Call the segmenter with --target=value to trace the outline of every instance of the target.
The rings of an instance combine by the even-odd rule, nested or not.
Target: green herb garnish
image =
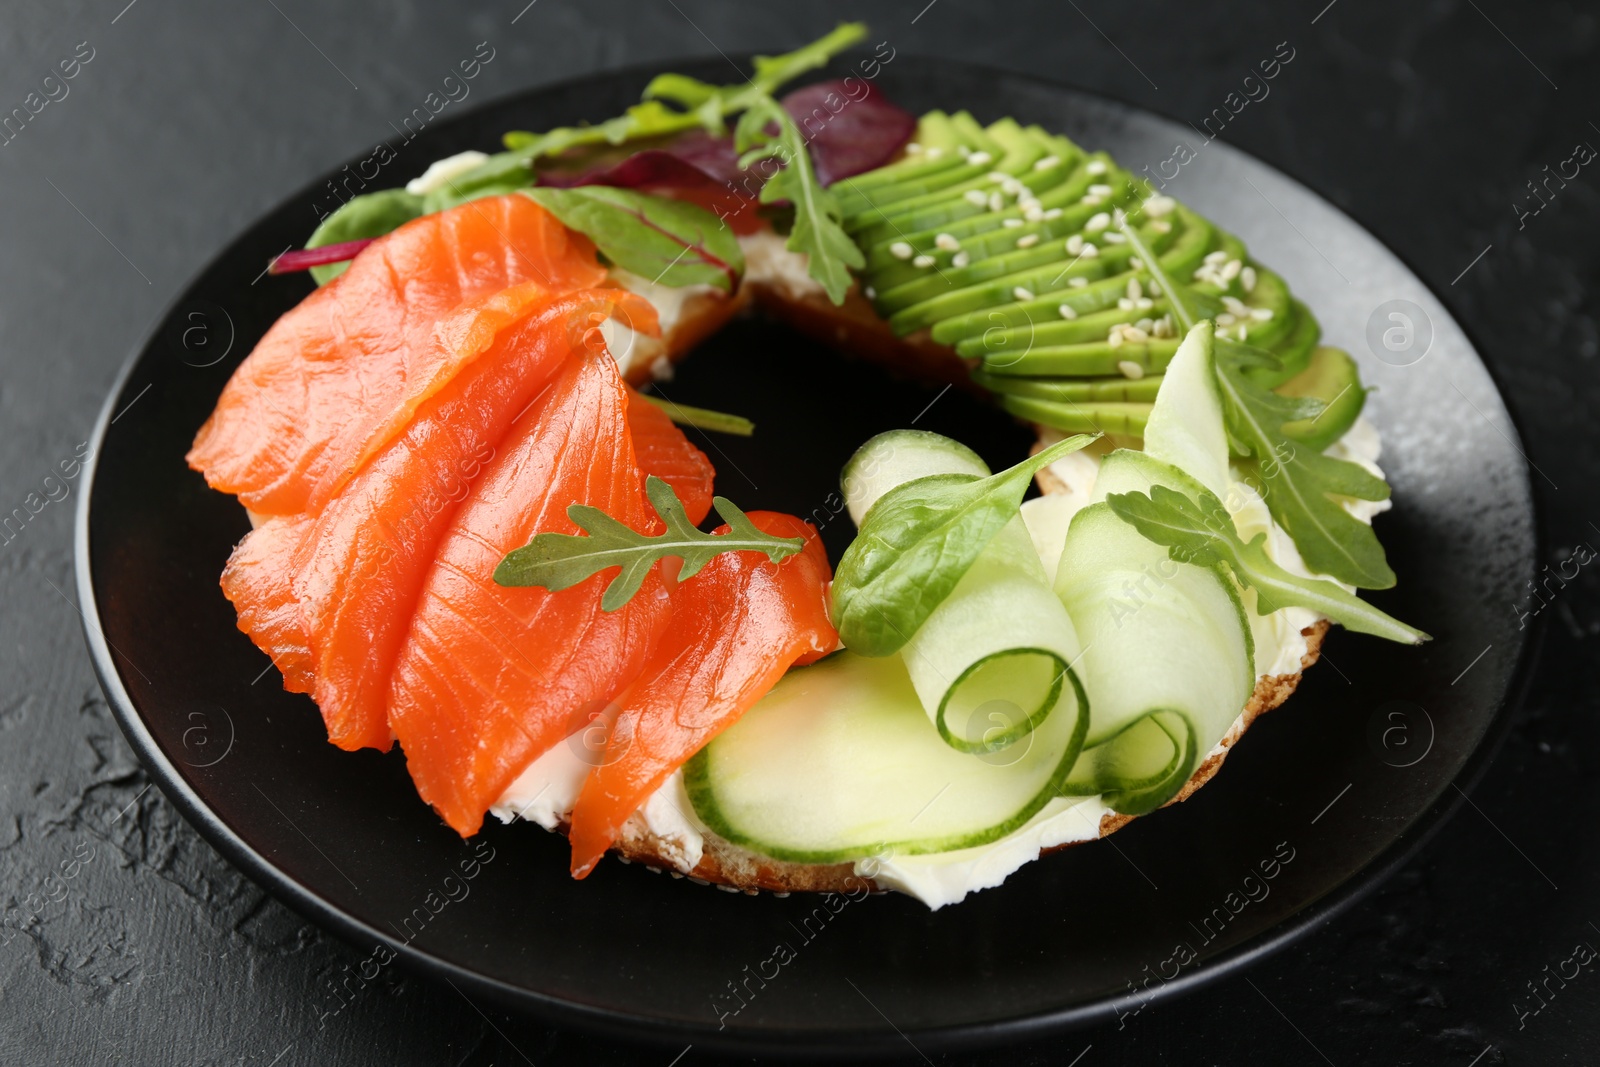
[[[1219,498],[1203,488],[1197,498],[1158,484],[1145,493],[1110,494],[1106,499],[1113,512],[1153,543],[1167,547],[1172,560],[1203,566],[1225,565],[1242,585],[1256,590],[1256,612],[1263,615],[1291,606],[1308,608],[1341,623],[1345,628],[1404,643],[1416,644],[1429,639],[1428,635],[1399,621],[1363,601],[1332,581],[1296,576],[1275,563],[1265,550],[1266,533],[1259,533],[1247,543],[1243,540]]]
[[[1391,588],[1397,581],[1373,528],[1352,516],[1330,493],[1370,501],[1386,500],[1391,492],[1386,482],[1357,464],[1333,458],[1295,441],[1283,433],[1283,424],[1316,415],[1324,405],[1308,398],[1280,397],[1245,374],[1250,355],[1242,343],[1217,341],[1218,381],[1231,439],[1251,457],[1248,470],[1257,483],[1273,517],[1291,537],[1309,569],[1360,588]]]
[[[752,436],[755,423],[745,417],[708,409],[679,404],[654,395],[639,393],[638,397],[666,413],[673,422],[705,431],[724,433],[737,436]]]
[[[534,187],[523,192],[557,217],[563,225],[587,235],[611,262],[656,283],[674,288],[705,283],[732,292],[744,270],[744,259],[736,237],[714,214],[694,204],[608,186],[588,186],[572,188]]]
[[[864,23],[842,23],[825,36],[790,53],[774,56],[754,56],[755,74],[744,84],[718,87],[672,72],[656,76],[645,88],[642,103],[629,107],[622,115],[598,124],[558,128],[541,133],[514,131],[503,136],[507,150],[466,175],[468,181],[508,173],[511,167],[527,168],[534,160],[582,145],[608,144],[613,145],[701,128],[715,134],[725,133],[725,119],[805,72],[825,66],[836,54],[864,40],[868,30]],[[667,107],[662,101],[671,101],[677,108]]]
[[[1031,478],[1039,469],[1095,440],[1099,435],[1079,435],[1056,443],[1009,469],[985,478],[961,474],[923,476],[895,487],[875,503],[864,517],[858,534],[839,562],[832,588],[834,620],[844,644],[858,654],[883,657],[899,650],[948,596],[985,547],[1016,514]]]
[[[1278,366],[1276,355],[1238,340],[1216,339],[1217,379],[1233,451],[1246,458],[1245,468],[1260,489],[1274,520],[1290,535],[1309,569],[1356,587],[1377,589],[1393,587],[1396,579],[1374,530],[1351,515],[1331,495],[1374,501],[1388,499],[1389,485],[1357,464],[1328,456],[1284,434],[1284,424],[1314,417],[1326,406],[1314,399],[1280,396],[1251,378],[1247,372],[1253,368]],[[1115,221],[1165,296],[1185,333],[1195,324],[1200,295],[1173,281],[1141,240],[1125,215],[1119,212]]]
[[[410,193],[403,188],[393,188],[355,196],[326,217],[307,240],[305,248],[312,249],[364,239],[384,236],[400,226],[424,214],[423,198]],[[348,261],[312,266],[309,271],[318,285],[324,285],[345,271],[350,266]]]
[[[842,210],[834,194],[819,183],[806,144],[806,140],[791,117],[771,95],[764,94],[741,114],[735,133],[735,146],[742,154],[738,162],[742,169],[765,163],[764,169],[776,168],[761,186],[760,201],[765,204],[787,199],[795,207],[793,225],[785,248],[808,256],[808,274],[824,288],[833,304],[841,304],[852,282],[849,268],[863,268],[865,261],[860,249],[842,228]],[[777,125],[776,135],[769,134],[768,126]]]
[[[715,86],[680,74],[660,74],[647,85],[642,102],[603,122],[542,132],[512,131],[503,137],[506,149],[421,197],[396,188],[354,197],[327,218],[306,248],[382,236],[408,220],[484,197],[533,189],[536,161],[576,147],[642,142],[700,128],[721,137],[731,116],[759,112],[760,120],[740,120],[738,148],[753,163],[769,158],[785,164],[760,193],[761,203],[787,198],[796,204],[796,220],[787,247],[811,255],[810,273],[838,304],[851,282],[846,268],[863,266],[862,253],[842,231],[838,203],[816,181],[804,137],[771,95],[784,84],[866,38],[867,26],[858,22],[840,24],[829,34],[788,54],[754,57],[754,74],[742,85]],[[567,225],[589,235],[615,263],[674,288],[702,282],[731,288],[743,266],[734,236],[722,225],[720,238],[701,220],[688,224],[686,215],[657,235],[646,232],[654,224],[670,218],[669,209],[647,212],[595,191],[626,192],[606,187],[587,186],[569,190],[539,188],[538,199]],[[318,284],[324,284],[347,268],[345,262],[312,268]],[[617,220],[626,210],[636,214],[637,227]],[[653,204],[682,202],[631,194]],[[776,122],[778,135],[769,138],[764,127]],[[591,203],[579,204],[576,194],[587,194]],[[557,210],[556,204],[566,206],[571,218]],[[687,250],[684,263],[671,258]]]
[[[804,538],[782,538],[762,532],[735,504],[720,496],[712,498],[715,509],[730,529],[726,534],[707,534],[695,528],[689,521],[676,494],[668,483],[652,474],[646,481],[646,496],[667,529],[654,537],[639,533],[593,506],[573,504],[567,515],[585,534],[540,533],[526,546],[508,553],[495,569],[493,580],[501,586],[541,586],[553,592],[569,588],[610,567],[622,567],[606,588],[601,604],[604,611],[618,610],[637,593],[652,566],[666,556],[682,560],[678,580],[688,580],[717,555],[731,551],[760,551],[774,564],[804,549]]]

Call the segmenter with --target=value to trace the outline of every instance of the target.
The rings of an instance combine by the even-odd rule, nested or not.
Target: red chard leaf
[[[780,102],[806,138],[818,181],[825,187],[838,181],[876,168],[890,161],[912,135],[916,127],[916,117],[886,100],[867,80],[849,78],[806,86],[785,96]]]

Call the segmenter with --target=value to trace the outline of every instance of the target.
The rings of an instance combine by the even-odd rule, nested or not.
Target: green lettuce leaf
[[[864,516],[859,533],[839,562],[832,588],[834,620],[844,645],[861,655],[886,656],[898,651],[951,592],[985,547],[1016,514],[1034,472],[1096,439],[1099,435],[1079,435],[1054,444],[1013,467],[985,478],[960,474],[923,476],[895,487],[878,500]]]
[[[728,226],[710,212],[694,204],[608,186],[585,186],[572,188],[534,187],[523,192],[557,217],[565,226],[586,234],[609,260],[629,271],[670,288],[706,283],[731,293],[744,271],[744,260],[738,241]]]
[[[408,192],[403,187],[372,192],[354,197],[324,219],[306,242],[305,248],[311,249],[358,240],[381,237],[425,213],[422,198]],[[318,285],[324,285],[345,271],[349,261],[310,267],[310,272]]]

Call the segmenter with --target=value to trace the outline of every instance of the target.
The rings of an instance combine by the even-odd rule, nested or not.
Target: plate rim
[[[667,1046],[686,1039],[719,1051],[791,1058],[894,1053],[913,1038],[934,1051],[958,1051],[1021,1042],[1100,1024],[1148,1005],[1166,1002],[1229,978],[1296,943],[1369,896],[1424,847],[1461,808],[1497,756],[1535,674],[1548,623],[1540,618],[1525,632],[1508,680],[1483,736],[1448,783],[1456,795],[1443,792],[1365,866],[1321,896],[1263,932],[1150,991],[978,1022],[909,1030],[770,1027],[762,1029],[723,1030],[584,1004],[502,981],[402,943],[337,906],[281,870],[209,807],[160,747],[125,688],[99,617],[90,564],[89,526],[99,461],[119,397],[166,321],[267,214],[322,187],[321,174],[259,212],[201,264],[139,335],[121,365],[96,418],[72,528],[77,609],[94,673],[120,729],[154,783],[210,845],[289,908],[350,944],[377,941],[388,946],[407,969],[430,980],[464,984],[501,1007],[603,1038],[647,1041]],[[1522,421],[1510,402],[1500,373],[1484,356],[1474,330],[1463,323],[1410,261],[1318,186],[1238,146],[1224,141],[1225,147],[1314,194],[1322,203],[1376,241],[1441,305],[1467,341],[1508,416],[1514,449],[1525,454]],[[480,113],[524,98],[574,89],[587,83],[704,64],[708,56],[688,56],[597,70],[491,97],[439,124],[448,128],[471,122]],[[1072,83],[983,64],[907,52],[916,62],[958,63],[974,73],[1050,91],[1064,91],[1180,125],[1183,121],[1162,110]],[[1536,552],[1547,541],[1543,509],[1525,465],[1516,469],[1530,503],[1530,534]]]

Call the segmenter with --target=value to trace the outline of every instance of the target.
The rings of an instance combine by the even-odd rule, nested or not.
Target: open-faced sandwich
[[[1389,498],[1354,361],[1319,342],[1318,321],[1232,236],[1098,154],[1038,127],[939,110],[913,118],[872,86],[883,48],[845,79],[773,95],[864,37],[852,24],[795,54],[760,58],[747,82],[723,87],[664,73],[624,115],[594,125],[506,135],[504,151],[442,159],[405,187],[355,194],[273,270],[312,269],[320,286],[271,328],[233,374],[188,458],[214,488],[237,496],[253,522],[221,577],[242,629],[321,710],[331,742],[346,749],[401,747],[420,796],[462,836],[476,833],[489,813],[565,831],[581,878],[608,852],[736,890],[902,889],[937,907],[999,882],[1042,852],[1102,836],[1204,785],[1255,716],[1282,703],[1315,658],[1330,622],[1399,642],[1425,638],[1353,595],[1395,582],[1369,522]],[[840,479],[857,538],[832,566],[812,525],[789,514],[744,511],[713,493],[713,465],[677,426],[749,433],[740,417],[667,403],[648,391],[697,343],[750,304],[818,339],[926,379],[959,381],[1038,430],[1034,452],[998,474],[956,439],[894,427],[862,444]]]

